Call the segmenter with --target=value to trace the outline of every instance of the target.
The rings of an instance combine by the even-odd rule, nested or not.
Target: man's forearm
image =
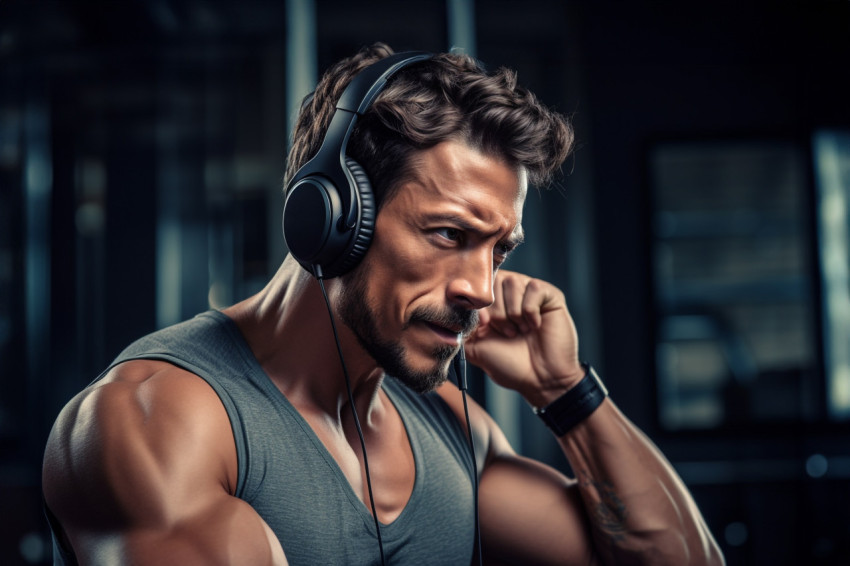
[[[687,489],[666,459],[648,438],[623,415],[610,400],[606,400],[586,419],[558,439],[574,471],[593,531],[595,546],[606,564],[626,564],[715,565],[724,563],[722,555]]]

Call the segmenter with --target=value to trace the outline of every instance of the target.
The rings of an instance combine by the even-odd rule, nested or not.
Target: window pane
[[[824,330],[824,354],[827,384],[827,405],[831,417],[841,419],[850,418],[850,245],[848,223],[850,202],[850,133],[822,132],[815,135],[814,147],[818,200],[817,210],[820,264],[822,280],[822,299]]]
[[[657,309],[657,360],[660,420],[666,428],[704,428],[740,422],[811,419],[818,411],[812,299],[808,261],[806,181],[804,153],[794,144],[778,142],[752,143],[714,142],[659,145],[652,153],[654,291]]]

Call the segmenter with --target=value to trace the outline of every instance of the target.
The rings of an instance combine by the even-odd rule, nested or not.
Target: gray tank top
[[[277,534],[290,565],[381,564],[374,522],[366,505],[358,499],[338,465],[304,419],[264,373],[233,321],[220,312],[211,311],[143,338],[127,348],[110,366],[133,359],[155,359],[169,362],[202,377],[216,391],[228,413],[236,443],[238,470],[237,496],[250,504]],[[419,396],[391,377],[382,385],[403,419],[414,455],[416,477],[411,497],[399,517],[380,529],[388,564],[470,564],[474,543],[474,524],[471,456],[461,424],[443,400],[435,392]],[[382,488],[378,483],[372,487],[377,492]]]

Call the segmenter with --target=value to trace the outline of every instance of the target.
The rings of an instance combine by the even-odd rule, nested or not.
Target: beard
[[[345,285],[341,298],[339,313],[342,320],[354,333],[359,343],[387,374],[397,379],[417,393],[425,393],[433,390],[447,380],[449,363],[457,352],[457,346],[440,345],[429,352],[434,364],[429,368],[422,370],[413,369],[406,360],[407,356],[405,349],[400,341],[382,337],[379,330],[374,306],[370,305],[367,296],[367,279],[363,263],[352,272],[341,277]],[[459,308],[439,308],[423,306],[413,310],[409,320],[402,326],[403,331],[418,322],[426,322],[444,327],[460,327],[463,335],[469,335],[478,324],[478,311]]]

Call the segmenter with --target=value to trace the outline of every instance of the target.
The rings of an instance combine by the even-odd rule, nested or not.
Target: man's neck
[[[298,265],[291,257],[287,257],[275,276],[260,293],[222,311],[234,320],[255,356],[272,381],[294,404],[323,412],[330,418],[337,418],[346,410],[349,403],[344,377],[326,305],[317,281]],[[359,344],[356,338],[347,326],[334,313],[334,317],[359,416],[367,419],[374,407],[383,372]],[[338,280],[324,282],[333,305],[333,296],[338,292]]]

